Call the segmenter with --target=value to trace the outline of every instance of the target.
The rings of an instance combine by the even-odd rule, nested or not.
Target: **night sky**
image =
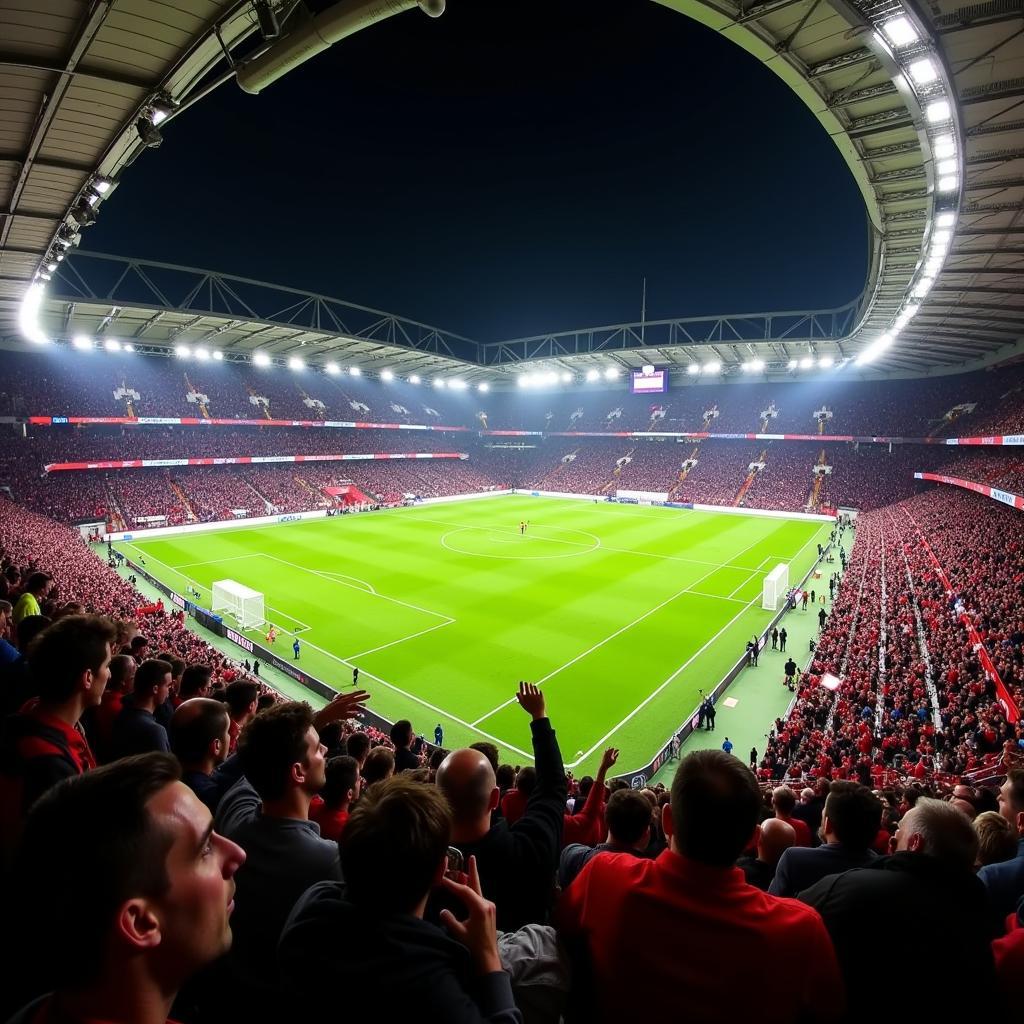
[[[484,340],[639,319],[642,277],[647,276],[649,317],[834,306],[852,300],[863,287],[867,262],[866,216],[851,175],[824,130],[781,81],[745,52],[684,16],[643,0],[547,0],[542,5],[451,0],[438,20],[412,10],[337,45],[253,98],[230,82],[165,127],[163,148],[141,154],[83,239],[83,248],[208,268],[307,289],[391,311]]]

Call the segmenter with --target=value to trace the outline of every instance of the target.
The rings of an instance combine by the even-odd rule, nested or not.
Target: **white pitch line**
[[[536,681],[536,685],[541,685],[612,640],[685,594],[691,592],[695,587],[718,571],[722,566],[717,566],[684,588],[598,642],[540,679]],[[502,710],[514,701],[515,696],[474,721],[475,725]],[[759,539],[738,553],[737,557],[761,542]]]
[[[506,749],[525,757],[533,761],[533,754],[512,745],[486,732],[419,697],[404,690],[369,671],[360,668],[360,679],[364,676],[377,682],[412,701],[429,709],[437,714],[470,730]],[[349,669],[353,667],[350,661],[333,654],[316,645],[311,642],[307,641],[306,646],[343,665]]]
[[[370,649],[346,656],[350,660],[367,656],[378,652],[385,649],[411,640],[426,634],[453,624],[456,620],[453,619],[447,622],[441,622],[425,629],[393,641],[378,646]]]
[[[296,569],[316,575],[330,582],[367,593],[364,589],[335,578],[325,572],[305,567],[273,555],[264,553],[262,557],[269,558]],[[374,593],[371,596],[412,609],[418,612],[446,620],[446,624],[455,621],[453,617],[382,594]]]
[[[261,557],[261,552],[247,554],[190,563],[184,563],[177,567],[178,569],[202,566],[216,564],[223,562]]]
[[[354,581],[363,585],[367,592],[375,596],[379,596],[373,585],[360,578],[341,573],[337,573],[326,571],[321,571],[321,574],[328,577],[335,577]]]

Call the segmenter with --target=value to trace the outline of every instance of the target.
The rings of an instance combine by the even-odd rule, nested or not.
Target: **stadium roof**
[[[478,343],[398,316],[304,293],[201,271],[179,270],[182,288],[161,287],[155,278],[176,273],[165,266],[123,260],[123,272],[101,286],[84,253],[62,261],[137,156],[158,141],[160,122],[185,110],[257,57],[273,56],[272,31],[259,24],[253,1],[178,0],[174,7],[145,0],[52,0],[42,9],[0,0],[0,123],[5,141],[0,152],[0,335],[17,336],[21,301],[37,274],[52,277],[37,309],[39,329],[49,337],[117,332],[156,346],[217,338],[228,353],[308,351],[396,369],[467,370],[467,363],[508,373],[526,361],[552,368],[604,362],[676,364],[714,360],[781,373],[800,358],[843,360],[874,351],[872,371],[917,374],[1003,362],[1024,352],[1024,43],[1021,0],[998,0],[966,7],[940,0],[923,10],[899,1],[777,0],[745,6],[721,0],[659,0],[734,40],[787,82],[833,137],[860,189],[871,228],[871,259],[862,299],[841,310],[737,314],[601,327],[504,342]],[[287,39],[294,2],[273,3]],[[757,188],[757,163],[751,163],[751,188]],[[258,302],[241,292],[262,289]]]

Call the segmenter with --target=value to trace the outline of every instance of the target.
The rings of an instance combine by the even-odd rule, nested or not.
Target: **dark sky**
[[[867,256],[866,217],[852,178],[825,131],[782,82],[744,51],[685,17],[646,0],[545,0],[544,4],[448,0],[448,11],[437,21],[411,10],[337,45],[253,98],[229,83],[165,127],[163,148],[142,153],[83,240],[83,248],[203,267],[299,287],[399,313],[483,340],[638,319],[642,277],[648,277],[648,317],[840,306],[863,288]]]

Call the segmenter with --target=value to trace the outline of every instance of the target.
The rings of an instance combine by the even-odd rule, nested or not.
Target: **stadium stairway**
[[[820,507],[822,490],[824,479],[824,474],[814,473],[813,478],[811,491],[808,499],[807,506],[811,511],[815,511]],[[826,454],[824,449],[822,449],[815,464],[817,466],[821,466],[826,465]]]
[[[185,491],[175,480],[168,478],[168,484],[172,492],[178,497],[185,512],[186,517],[189,521],[194,522],[198,519],[191,502]]]
[[[275,507],[273,502],[269,501],[248,478],[242,477],[241,479],[264,505],[266,510],[268,513]]]
[[[750,488],[759,470],[755,469],[750,471],[741,485],[732,504],[735,508],[740,505]],[[762,463],[766,461],[767,450],[763,450],[756,461]]]

